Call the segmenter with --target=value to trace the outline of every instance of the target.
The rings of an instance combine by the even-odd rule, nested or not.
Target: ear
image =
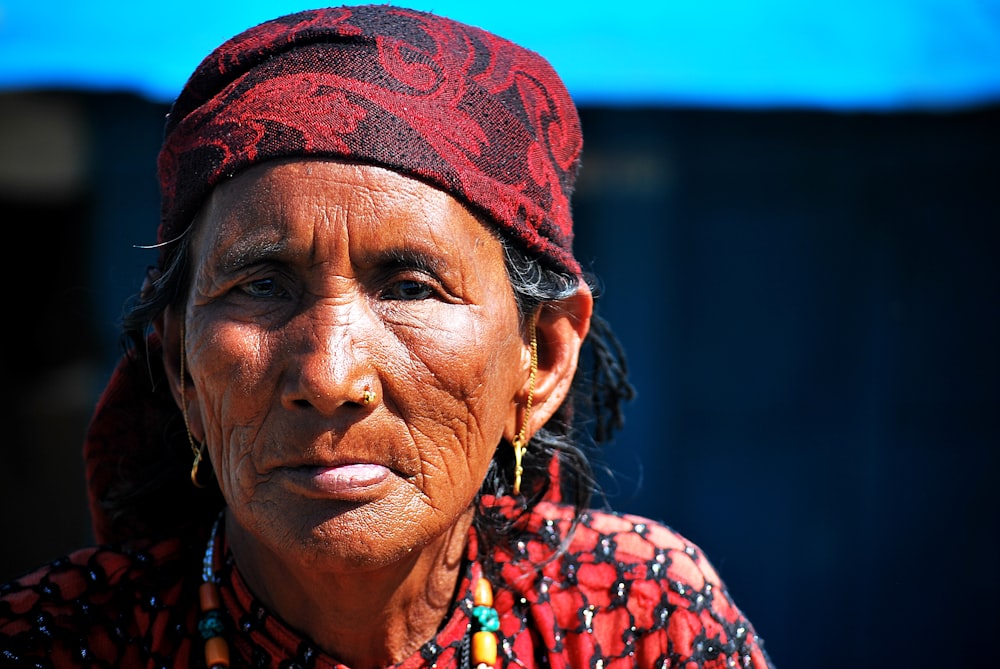
[[[153,328],[160,340],[162,348],[162,361],[172,396],[182,412],[186,412],[188,424],[192,435],[197,442],[203,442],[205,433],[197,397],[197,390],[188,369],[186,357],[183,372],[183,381],[181,376],[182,372],[181,356],[184,348],[184,314],[168,307],[153,323]]]
[[[594,301],[589,286],[582,280],[576,294],[559,302],[546,304],[540,308],[536,322],[537,350],[538,363],[531,410],[526,427],[526,437],[530,437],[548,421],[568,396],[578,364],[580,348],[589,330]],[[511,442],[523,422],[529,387],[527,378],[514,420],[508,422],[503,436]]]

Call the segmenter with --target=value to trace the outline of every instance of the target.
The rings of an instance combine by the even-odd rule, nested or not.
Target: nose
[[[342,408],[371,411],[383,399],[373,354],[373,327],[359,310],[341,305],[317,305],[297,323],[298,336],[289,351],[290,358],[282,398],[284,408],[293,409],[311,408],[329,416]]]

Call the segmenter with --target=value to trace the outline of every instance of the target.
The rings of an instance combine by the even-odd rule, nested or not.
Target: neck
[[[255,596],[293,628],[302,633],[327,653],[355,669],[372,669],[398,663],[415,652],[438,631],[452,604],[461,572],[468,532],[473,514],[471,508],[449,531],[390,565],[367,568],[317,568],[315,564],[303,565],[288,561],[286,554],[264,549],[230,519],[227,526],[230,547],[241,574]]]

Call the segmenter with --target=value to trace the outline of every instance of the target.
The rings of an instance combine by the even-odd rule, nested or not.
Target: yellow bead
[[[495,633],[482,631],[474,634],[472,641],[472,653],[473,663],[477,666],[484,663],[490,666],[495,664],[497,657],[497,639]]]
[[[474,591],[474,604],[477,606],[493,607],[493,593],[491,583],[485,578],[479,578]]]
[[[228,668],[230,662],[228,645],[223,637],[216,636],[208,639],[205,643],[205,651],[206,665],[211,669],[218,667]]]

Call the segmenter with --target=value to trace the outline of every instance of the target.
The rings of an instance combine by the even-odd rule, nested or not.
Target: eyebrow
[[[224,249],[219,255],[218,266],[225,272],[234,272],[267,258],[272,258],[280,255],[287,251],[289,245],[285,238],[273,239],[252,235],[243,238]]]
[[[369,259],[375,262],[373,263],[389,267],[416,269],[432,274],[438,274],[445,266],[445,262],[437,255],[426,252],[422,250],[406,247],[392,247],[376,253]]]
[[[217,265],[223,272],[232,273],[267,259],[275,259],[287,253],[290,246],[286,238],[272,239],[253,235],[243,238],[224,249],[219,255]],[[395,269],[413,269],[437,276],[448,266],[439,255],[422,250],[409,247],[395,246],[368,254],[362,259],[362,263],[369,266],[378,266]]]

